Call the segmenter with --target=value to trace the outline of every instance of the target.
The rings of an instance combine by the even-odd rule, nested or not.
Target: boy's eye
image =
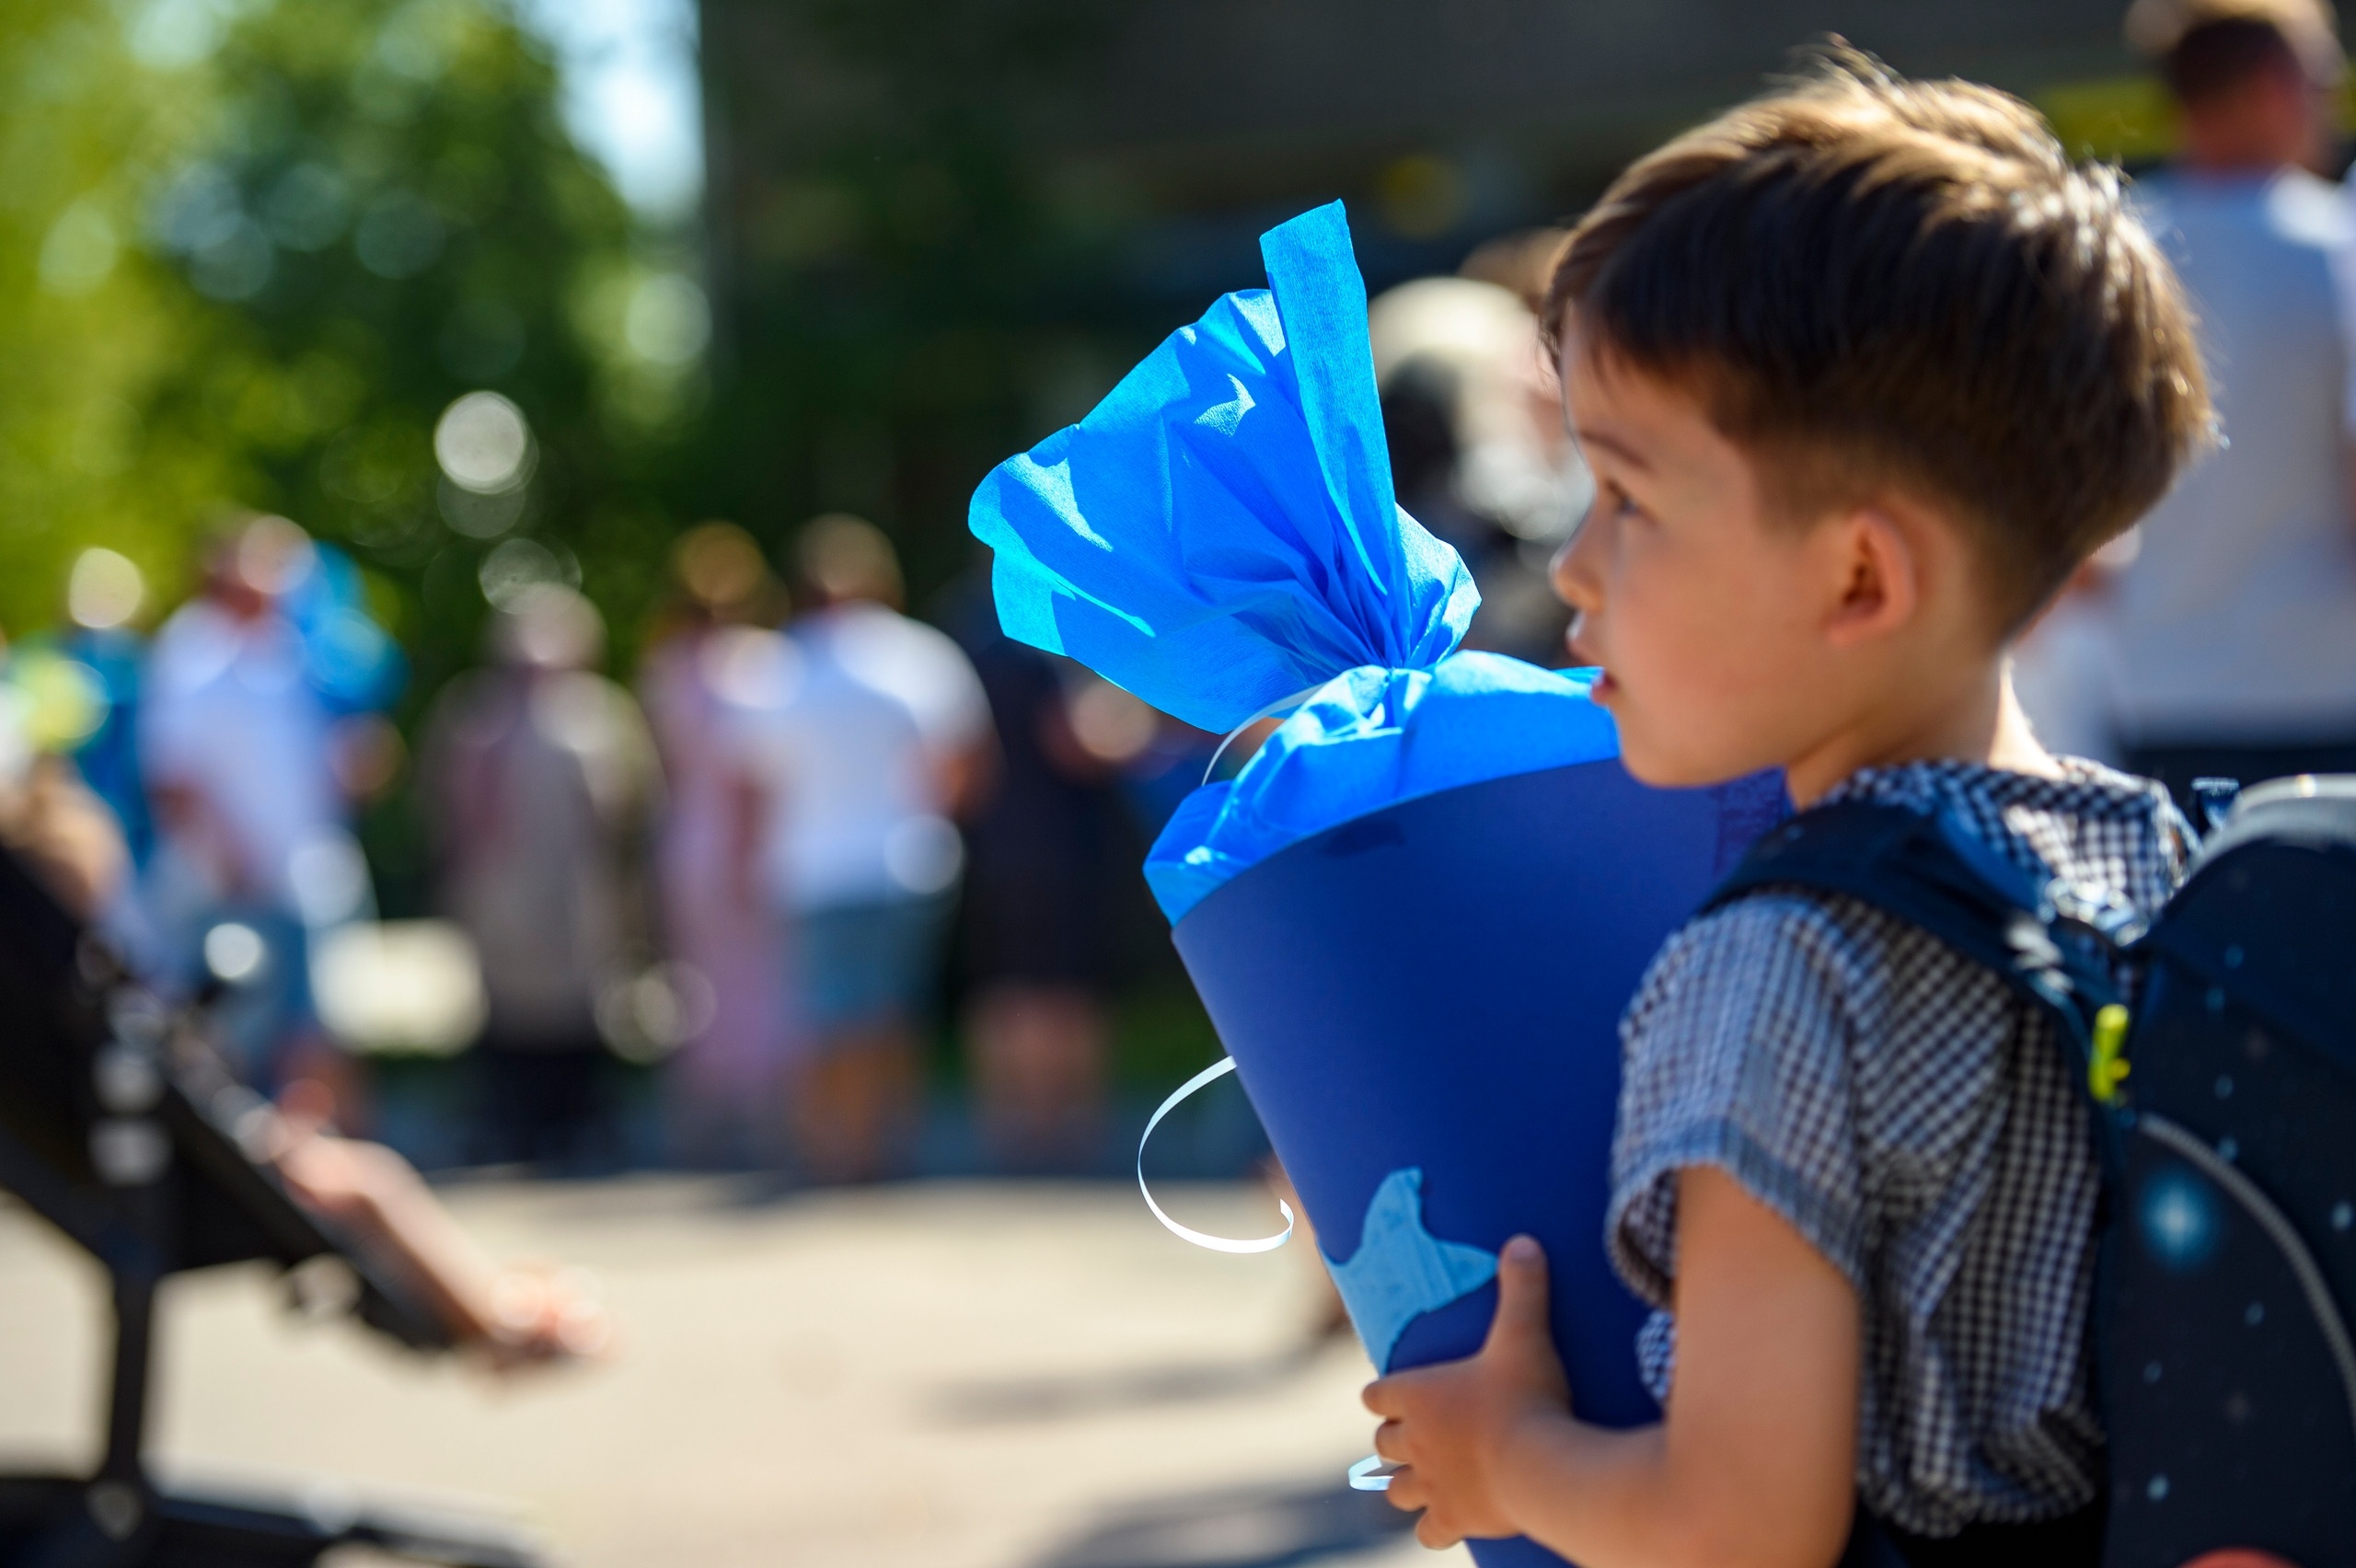
[[[1607,481],[1601,487],[1603,500],[1609,514],[1618,517],[1629,517],[1642,515],[1642,509],[1627,492],[1617,485]]]

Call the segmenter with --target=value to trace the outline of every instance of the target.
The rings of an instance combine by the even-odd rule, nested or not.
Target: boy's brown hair
[[[1681,135],[1628,168],[1575,230],[1553,277],[1544,320],[1552,340],[1575,328],[1581,352],[1691,387],[1717,428],[1759,461],[1773,510],[1807,517],[1893,489],[1946,505],[1970,535],[2004,634],[2022,626],[2086,557],[2155,503],[2213,423],[2204,375],[2181,287],[2127,202],[2116,169],[2074,167],[2033,109],[1975,84],[1903,81],[1867,57],[1839,46],[1802,80]]]

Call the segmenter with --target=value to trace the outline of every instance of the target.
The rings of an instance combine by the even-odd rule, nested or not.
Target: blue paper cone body
[[[1350,1262],[1378,1190],[1399,1171],[1419,1171],[1423,1227],[1441,1251],[1496,1250],[1517,1231],[1538,1236],[1551,1262],[1553,1325],[1580,1416],[1607,1425],[1639,1425],[1658,1414],[1638,1375],[1634,1342],[1646,1310],[1611,1273],[1601,1241],[1620,1073],[1617,1020],[1657,948],[1784,806],[1780,782],[1763,778],[1704,790],[1656,790],[1635,783],[1614,758],[1499,778],[1393,805],[1286,848],[1209,894],[1173,928],[1178,948],[1332,1263]],[[1494,1310],[1495,1286],[1490,1284],[1404,1322],[1385,1369],[1462,1356],[1478,1348]],[[1526,1540],[1475,1543],[1473,1555],[1487,1567],[1559,1561]]]

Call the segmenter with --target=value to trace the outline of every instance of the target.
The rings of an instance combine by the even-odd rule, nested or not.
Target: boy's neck
[[[1909,706],[1878,721],[1868,721],[1841,730],[1785,766],[1786,784],[1795,804],[1803,810],[1814,804],[1838,784],[1861,769],[1934,760],[1958,760],[2042,777],[2060,777],[2060,766],[2037,740],[2014,693],[2008,660],[2000,658],[1935,700]]]

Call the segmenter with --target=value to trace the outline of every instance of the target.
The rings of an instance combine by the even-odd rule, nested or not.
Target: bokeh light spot
[[[259,974],[267,959],[267,946],[260,935],[249,926],[237,922],[225,922],[209,928],[202,941],[202,954],[208,972],[225,984],[240,984]]]
[[[705,293],[689,279],[676,273],[663,273],[645,279],[632,292],[625,313],[624,338],[632,353],[648,363],[667,367],[684,365],[700,355],[710,339],[710,317]]]
[[[86,200],[68,206],[51,226],[42,243],[38,268],[42,286],[52,294],[75,298],[94,292],[111,274],[120,251],[119,241],[112,224],[100,209]]]
[[[478,390],[454,400],[437,422],[433,444],[440,467],[455,485],[479,495],[496,494],[514,489],[526,479],[534,450],[528,423],[514,403],[498,393]]]
[[[486,601],[504,610],[520,604],[532,590],[547,586],[574,587],[579,582],[579,563],[537,540],[517,538],[504,541],[490,552],[479,568],[479,580]]]
[[[69,616],[78,626],[96,630],[109,629],[127,623],[139,612],[145,596],[144,578],[137,565],[127,557],[108,548],[95,547],[83,550],[75,561],[69,576],[67,596]]]

